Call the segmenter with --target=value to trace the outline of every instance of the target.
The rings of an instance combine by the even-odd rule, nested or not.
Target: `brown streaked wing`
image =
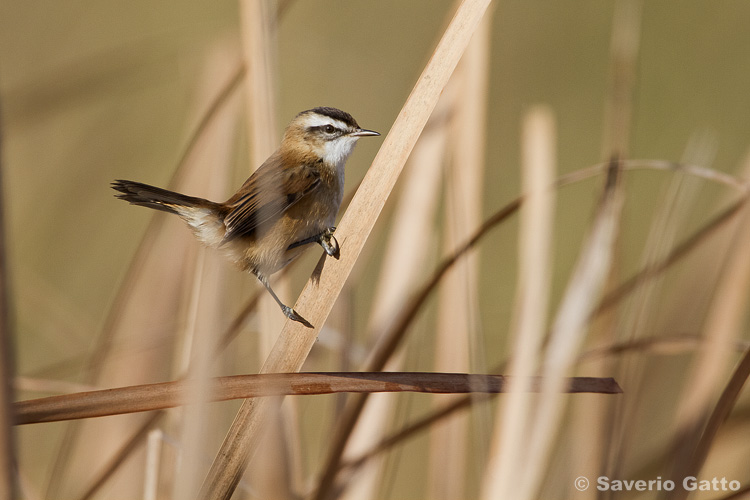
[[[231,207],[223,222],[227,229],[224,238],[225,242],[243,236],[251,236],[258,227],[271,222],[283,214],[286,210],[315,189],[320,184],[320,175],[318,171],[305,164],[285,169],[276,166],[273,157],[266,162],[248,179],[239,192],[227,202]]]

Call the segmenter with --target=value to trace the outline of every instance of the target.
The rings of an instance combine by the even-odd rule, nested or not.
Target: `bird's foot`
[[[326,254],[330,256],[339,259],[339,254],[340,248],[338,243],[334,235],[336,227],[332,226],[323,231],[318,238],[318,242],[324,250]]]
[[[292,308],[282,304],[281,309],[285,316],[291,320],[298,322],[304,325],[309,328],[313,328],[313,325],[310,323],[300,315]]]

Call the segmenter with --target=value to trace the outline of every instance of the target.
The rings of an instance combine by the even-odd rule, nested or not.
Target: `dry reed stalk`
[[[274,152],[279,142],[276,115],[277,108],[276,33],[277,12],[270,0],[240,0],[240,29],[242,37],[243,56],[248,72],[246,83],[246,109],[250,169],[256,169]],[[299,443],[292,443],[285,432],[297,420],[292,407],[285,405],[279,410],[277,418],[272,419],[265,431],[265,437],[259,444],[259,452],[265,459],[253,463],[246,473],[251,479],[256,495],[265,498],[293,498],[292,489],[300,486],[290,484],[289,477],[301,478],[301,470],[291,471],[290,456],[300,456]],[[279,314],[278,306],[268,293],[261,295],[258,312],[259,335],[256,349],[259,363],[263,363],[271,350],[277,333],[283,326],[283,316]],[[274,278],[274,289],[281,297],[288,296],[289,286],[286,273],[280,278]]]
[[[413,421],[383,438],[375,445],[358,456],[349,458],[340,465],[343,472],[360,467],[373,458],[421,432],[430,428],[445,418],[472,405],[494,398],[497,394],[480,395],[474,394],[467,396],[463,396]],[[659,355],[678,355],[689,350],[693,350],[703,342],[696,336],[676,336],[668,338],[663,337],[593,349],[584,353],[578,358],[581,362],[593,357],[611,356],[631,351],[641,351]],[[750,347],[750,342],[742,341],[733,344],[733,348],[739,352],[746,352]],[[501,367],[490,370],[495,373],[502,371]],[[642,477],[636,473],[635,477]]]
[[[214,96],[210,96],[210,100],[205,109],[201,111],[197,120],[197,124],[188,138],[183,151],[177,163],[171,181],[167,184],[170,189],[174,188],[180,182],[186,165],[192,154],[209,127],[214,121],[218,115],[230,101],[244,79],[246,74],[246,69],[244,65],[239,64],[230,75]]]
[[[446,404],[413,421],[383,438],[370,449],[355,457],[351,457],[340,465],[343,470],[357,468],[379,454],[427,429],[455,412],[495,397],[497,394],[462,396],[454,401]],[[669,356],[675,356],[694,350],[702,345],[706,341],[695,335],[674,335],[674,336],[644,339],[637,341],[611,345],[592,349],[581,354],[577,362],[585,362],[590,359],[617,355],[628,352],[642,352],[650,354]],[[746,352],[750,347],[750,341],[739,341],[731,344],[732,349],[740,353]],[[504,364],[493,368],[490,373],[498,373],[504,371]]]
[[[680,477],[698,476],[707,458],[714,440],[720,428],[729,416],[739,397],[743,387],[750,376],[750,350],[749,348],[741,359],[723,390],[715,406],[708,416],[706,424],[692,453],[687,459],[682,470],[685,475]],[[685,500],[689,492],[683,488],[676,488],[667,496],[671,500]],[[744,235],[743,242],[747,242],[748,236]],[[731,318],[728,322],[732,322],[735,318]]]
[[[181,444],[177,451],[170,475],[173,498],[183,498],[188,491],[194,491],[198,486],[197,481],[203,471],[200,459],[206,452],[207,430],[209,421],[205,379],[209,378],[211,373],[209,353],[213,352],[211,336],[206,335],[219,323],[224,278],[218,256],[207,252],[204,248],[199,248],[195,259],[186,265],[185,272],[193,277],[185,288],[188,292],[187,306],[184,310],[184,325],[178,332],[172,372],[188,375],[191,390],[186,394],[187,405],[178,412],[171,413],[169,426],[173,428],[177,439]],[[236,113],[232,112],[223,114],[213,122],[210,132],[202,138],[201,153],[211,158],[218,167],[205,182],[203,195],[210,199],[222,198],[228,189],[229,169],[229,152],[233,141]],[[205,100],[216,93],[213,75],[227,72],[226,68],[232,65],[233,55],[216,49],[208,58],[204,76],[198,86],[199,100]]]
[[[625,283],[603,298],[592,314],[594,316],[616,305],[631,294],[640,284],[657,277],[676,262],[688,255],[716,231],[735,216],[745,203],[743,199],[701,227],[674,248],[670,254],[653,268],[643,269]],[[383,451],[453,413],[472,404],[471,398],[463,398],[432,412],[385,438],[371,449],[356,458],[351,459],[344,465],[348,468],[356,466],[378,453]],[[629,350],[656,349],[660,352],[665,351],[679,353],[676,347],[685,342],[679,338],[660,338],[613,345],[608,347],[596,348],[582,355],[580,360],[584,361],[589,357],[624,352]],[[519,198],[489,218],[462,249],[469,248],[475,244],[493,227],[514,213],[520,205]],[[416,296],[420,299],[415,301],[417,307],[434,287],[442,275],[441,270],[447,267],[464,253],[460,250],[444,262],[433,276],[422,288]],[[735,343],[734,348],[743,351],[748,347],[744,342]],[[502,367],[498,367],[490,371],[496,373],[502,371]],[[407,316],[413,317],[414,311]],[[563,185],[558,179],[558,185]],[[691,344],[696,345],[696,339]]]
[[[152,257],[154,247],[164,236],[164,216],[157,214],[151,220],[126,271],[125,276],[116,293],[91,353],[83,368],[83,384],[94,385],[101,379],[102,370],[114,344],[114,338],[135,296],[139,293],[135,288],[146,272],[144,268]],[[179,190],[184,188],[183,178],[189,168],[188,160],[192,157],[205,131],[215,117],[224,107],[244,76],[244,68],[236,70],[209,103],[189,138],[169,184],[169,188]],[[72,462],[71,455],[81,430],[77,422],[66,428],[62,441],[57,453],[47,486],[46,497],[59,494],[63,479],[68,476],[67,468]],[[176,254],[170,254],[170,261],[178,260]],[[117,433],[122,436],[122,429]]]
[[[606,158],[613,158],[624,159],[628,157],[630,133],[632,128],[632,106],[635,84],[637,59],[640,42],[640,27],[642,15],[642,0],[619,0],[615,5],[610,52],[611,56],[610,65],[610,85],[608,91],[608,97],[606,102],[604,136],[602,143],[602,155]]]
[[[248,121],[248,135],[249,157],[251,168],[257,168],[273,153],[278,144],[276,110],[276,90],[275,49],[276,15],[268,0],[239,0],[239,6],[242,41],[242,52],[244,64],[247,69],[245,109]]]
[[[340,465],[343,470],[360,467],[364,463],[381,453],[424,430],[431,427],[442,419],[454,413],[477,403],[494,397],[495,395],[480,396],[465,396],[432,411],[397,430],[390,435],[383,438],[370,449],[355,457],[350,457]],[[619,355],[628,352],[642,352],[654,355],[674,356],[693,351],[707,341],[696,335],[671,335],[654,338],[647,338],[593,348],[581,354],[578,359],[579,364],[597,358]],[[731,348],[740,353],[750,350],[750,341],[737,341],[730,344]],[[503,371],[504,364],[490,369],[490,373],[498,373]]]
[[[135,288],[126,304],[122,304],[122,315],[117,324],[116,333],[128,332],[121,342],[123,346],[116,359],[110,357],[107,368],[101,375],[108,380],[107,385],[122,385],[149,381],[166,376],[162,368],[170,365],[164,361],[173,355],[169,340],[165,340],[161,349],[145,349],[141,346],[169,333],[171,329],[179,330],[180,311],[184,297],[184,283],[190,256],[198,247],[190,233],[177,221],[162,225],[157,241],[138,275],[134,276]],[[92,421],[85,424],[84,432],[99,434],[89,438],[96,440],[98,457],[89,450],[86,457],[81,460],[86,470],[75,475],[94,479],[84,483],[87,495],[93,494],[114,471],[99,465],[115,463],[113,457],[118,457],[117,488],[122,495],[129,496],[140,494],[143,466],[133,461],[126,461],[122,453],[126,445],[131,451],[136,449],[136,443],[132,443],[130,436],[138,435],[148,421],[138,417],[109,423]],[[226,130],[233,128],[233,113],[225,111],[218,121],[213,121],[207,134],[202,135],[192,149],[192,155],[187,161],[179,190],[201,194],[211,197],[224,190],[219,184],[224,178],[198,166],[214,161],[229,149]],[[235,59],[225,46],[218,46],[209,56],[203,85],[200,89],[199,97],[208,102],[217,94],[222,75],[231,73]],[[73,497],[73,493],[57,493],[62,496]]]
[[[455,262],[455,260],[439,272],[437,277],[427,289],[427,294],[416,293],[416,300],[409,300],[392,315],[387,330],[377,333],[379,339],[366,364],[367,368],[372,371],[385,369],[397,345],[429,293],[440,278]],[[366,402],[369,398],[369,394],[362,394],[349,399],[348,403],[343,414],[339,420],[333,442],[329,449],[328,459],[323,471],[316,494],[316,498],[325,498],[333,487],[338,470],[338,465],[363,410]],[[438,115],[434,126],[439,127],[442,116]],[[359,425],[363,433],[367,428],[363,425]],[[463,251],[469,250],[465,247]]]
[[[164,433],[159,429],[153,429],[148,434],[146,445],[146,454],[144,478],[143,500],[158,500],[159,476]]]
[[[698,178],[681,174],[672,177],[661,199],[651,224],[639,268],[645,269],[663,261],[673,247],[677,236],[677,229],[682,226],[693,204],[701,183]],[[615,332],[619,341],[632,340],[649,335],[656,328],[654,324],[661,309],[653,306],[658,302],[661,280],[654,279],[637,290],[618,324],[609,329]],[[610,412],[612,435],[608,440],[618,445],[608,447],[603,456],[609,455],[609,466],[614,468],[602,471],[618,478],[633,443],[631,436],[639,424],[638,415],[641,409],[638,397],[617,402],[614,410]],[[642,394],[650,380],[643,377],[646,358],[628,357],[614,358],[615,363],[607,373],[618,373],[628,384],[634,394]],[[705,135],[690,140],[683,155],[684,163],[709,164],[715,153],[715,142]],[[696,276],[691,273],[690,281],[684,285],[689,288]]]
[[[591,229],[572,274],[553,324],[542,367],[543,387],[533,425],[535,431],[529,444],[528,468],[520,482],[518,499],[535,497],[541,486],[541,481],[562,416],[566,401],[557,394],[565,377],[571,371],[576,359],[576,352],[584,337],[589,320],[601,293],[610,269],[623,201],[619,187],[620,169],[617,162],[612,162],[605,183],[604,191]]]
[[[724,185],[738,191],[741,195],[746,196],[750,190],[750,184],[746,179],[702,166],[665,160],[645,159],[619,160],[620,168],[625,171],[656,170],[678,172],[704,179],[715,183]],[[604,173],[609,168],[610,162],[603,162],[563,175],[558,179],[557,184],[561,186],[581,181],[600,173]]]
[[[407,302],[426,267],[430,255],[432,232],[438,198],[447,131],[444,122],[437,126],[432,126],[435,119],[450,111],[451,86],[449,82],[415,147],[404,170],[401,190],[397,206],[392,217],[393,222],[383,259],[367,329],[367,342],[374,345],[387,330],[402,305]],[[344,452],[347,455],[357,455],[374,444],[385,431],[396,401],[392,394],[378,394],[370,398]],[[364,499],[377,497],[384,462],[373,462],[346,482],[346,488],[341,494],[342,499]],[[385,367],[383,371],[399,371],[402,367],[402,357],[396,357]]]
[[[87,500],[91,499],[129,457],[147,435],[150,430],[159,422],[164,415],[164,412],[156,412],[143,421],[141,425],[136,431],[105,464],[98,472],[85,491],[79,498],[81,500]]]
[[[738,215],[746,212],[746,198],[745,196],[722,212],[674,248],[664,257],[647,265],[638,273],[609,294],[601,304],[597,312],[608,308],[625,294],[632,292],[639,285],[664,271],[697,248],[711,237],[717,234],[719,229],[723,228],[724,239],[729,238],[727,224],[737,221]],[[715,359],[708,365],[704,365],[705,369],[694,372],[694,381],[685,385],[686,397],[680,401],[681,410],[677,411],[678,431],[673,438],[672,457],[689,457],[694,446],[706,412],[695,406],[693,412],[684,411],[689,401],[694,403],[698,400],[697,395],[701,394],[706,405],[710,404],[716,386],[719,382],[716,378],[717,371],[723,371],[725,364]],[[623,457],[626,453],[631,433],[628,429],[620,429],[620,445],[615,447],[618,456],[612,459],[615,466],[624,466]],[[737,347],[729,342],[718,340],[704,343],[706,350],[700,349],[699,353],[703,352],[722,353],[725,359],[729,351]],[[619,411],[617,415],[628,413],[620,418],[631,427],[634,420],[628,415],[637,411],[633,404],[624,411]],[[686,287],[695,286],[696,278],[693,272]],[[632,381],[627,384],[634,387],[636,392],[640,392],[637,386],[638,381]],[[606,472],[615,477],[619,474],[616,470]],[[704,268],[697,272],[706,275],[709,271]],[[716,280],[706,276],[702,283]],[[639,373],[636,367],[631,367],[631,373]],[[734,182],[740,189],[745,182]],[[684,474],[677,472],[675,477],[683,478]],[[687,210],[677,208],[676,212],[687,212]],[[632,379],[625,373],[626,380]],[[713,384],[705,383],[713,379]],[[709,148],[700,148],[707,152]],[[662,230],[660,234],[670,232]],[[737,232],[731,228],[732,234]],[[693,416],[692,420],[687,415]]]
[[[276,102],[276,70],[275,66],[276,32],[276,13],[268,0],[240,0],[239,4],[243,59],[248,72],[245,88],[245,112],[247,117],[248,155],[250,169],[255,171],[275,150],[279,142],[277,135]],[[283,324],[278,314],[278,307],[268,294],[263,294],[260,300],[261,308],[258,356],[262,364],[272,347],[275,335]],[[274,284],[275,289],[283,298],[287,290],[286,279]]]
[[[548,107],[537,106],[529,110],[524,117],[522,131],[522,182],[525,204],[521,212],[519,244],[519,274],[513,323],[514,341],[512,361],[510,371],[519,385],[512,386],[502,411],[497,411],[487,467],[482,484],[482,499],[505,498],[517,494],[518,480],[529,465],[526,447],[535,430],[527,426],[532,417],[532,399],[526,385],[539,366],[539,359],[547,320],[551,273],[551,256],[555,195],[551,188],[556,168],[556,133],[553,113]]]
[[[443,419],[456,412],[481,402],[494,398],[497,394],[471,394],[459,398],[436,409],[418,418],[383,438],[371,448],[356,457],[350,457],[341,464],[342,471],[358,468],[373,458],[417,434],[422,431],[430,428]],[[579,356],[578,361],[583,362],[595,358],[614,356],[627,352],[642,352],[650,354],[675,356],[695,349],[705,342],[699,336],[676,335],[667,337],[652,338],[597,348],[585,352]],[[740,341],[732,344],[732,348],[739,353],[746,352],[750,347],[750,341]],[[503,371],[503,364],[490,370],[493,374]]]
[[[521,205],[523,199],[517,198],[489,217],[476,231],[455,253],[444,260],[414,296],[392,329],[384,336],[388,340],[380,343],[367,368],[379,371],[393,352],[423,304],[452,265],[483,238],[492,228],[505,221],[517,211]],[[741,200],[700,228],[675,248],[664,260],[652,268],[641,270],[630,279],[603,298],[592,314],[594,316],[615,305],[630,294],[640,285],[660,275],[676,262],[688,255],[716,231],[733,218],[745,202],[744,195]],[[701,167],[658,160],[633,160],[620,163],[626,169],[650,169],[682,172],[731,187],[745,193],[747,184],[737,178]],[[340,420],[339,433],[333,448],[342,448],[355,421],[367,395],[367,393],[356,397],[354,402],[347,407],[346,417]],[[602,172],[608,164],[599,164],[562,176],[556,182],[556,186],[564,186],[581,181]],[[452,408],[461,408],[471,403],[467,399],[458,402],[442,414],[446,416],[453,412]],[[326,470],[337,468],[337,463],[331,458]]]
[[[129,265],[124,279],[118,288],[116,295],[108,312],[104,324],[97,337],[92,352],[84,364],[82,381],[83,385],[97,385],[100,380],[104,366],[104,362],[109,356],[115,335],[126,313],[127,306],[135,295],[136,285],[143,275],[143,271],[161,232],[163,217],[154,217],[148,227],[134,256]],[[65,478],[69,475],[67,470],[73,463],[72,456],[83,430],[80,423],[75,422],[67,426],[54,459],[52,470],[49,477],[44,498],[53,498],[61,494]]]
[[[630,155],[630,139],[633,128],[633,102],[635,94],[643,8],[641,0],[618,0],[614,5],[614,9],[609,50],[609,78],[604,113],[602,157],[623,161]],[[612,403],[595,398],[588,400],[578,400],[573,409],[576,425],[572,427],[571,439],[580,445],[575,447],[570,458],[575,463],[580,464],[580,471],[591,473],[604,471],[605,459],[613,448],[609,435],[611,426],[606,417],[614,413],[610,408],[623,402]],[[610,343],[614,341],[618,323],[617,311],[612,310],[595,315],[591,325],[592,337]],[[605,292],[615,287],[621,280],[620,255],[622,249],[619,242],[615,242],[612,263],[604,288]],[[614,373],[619,360],[603,359],[591,368],[596,373]],[[584,494],[593,499],[597,495],[592,489]]]
[[[612,356],[628,352],[642,352],[655,355],[678,355],[693,351],[710,342],[698,335],[680,335],[676,334],[657,337],[652,337],[597,347],[587,351],[579,357],[579,361],[583,362],[601,357]],[[750,347],[750,341],[736,341],[729,344],[729,348],[741,353]]]
[[[725,209],[671,250],[669,254],[662,260],[650,266],[641,269],[603,297],[592,315],[597,315],[601,314],[618,303],[644,283],[659,276],[677,262],[684,258],[697,248],[741,213],[747,202],[747,198],[743,197]]]
[[[442,278],[460,258],[473,248],[490,230],[513,215],[519,208],[521,204],[521,198],[517,198],[505,206],[486,220],[476,231],[469,240],[460,245],[454,253],[443,260],[428,279],[417,291],[401,311],[393,325],[383,336],[372,352],[366,365],[369,372],[382,370],[398,346],[416,317],[421,308],[440,282]],[[337,425],[337,433],[331,446],[331,450],[323,477],[330,487],[337,471],[342,452],[368,397],[367,392],[351,399]]]
[[[18,470],[18,481],[20,494],[20,498],[22,498],[25,500],[42,500],[41,492],[37,491],[36,486],[32,482],[29,477],[25,474],[23,470]]]
[[[12,413],[11,404],[14,399],[13,381],[15,373],[15,360],[13,348],[13,332],[10,305],[10,280],[8,274],[8,259],[6,242],[4,180],[5,173],[2,162],[3,154],[3,129],[0,122],[0,498],[12,500],[17,497],[18,486],[14,431],[12,429]]]
[[[432,275],[414,295],[407,306],[403,309],[396,321],[372,352],[367,366],[370,371],[381,370],[397,347],[422,306],[445,274],[458,260],[470,250],[494,227],[505,221],[519,209],[522,203],[520,196],[506,205],[487,219],[483,223],[466,242],[462,243],[455,252],[440,263]],[[324,480],[331,484],[336,473],[341,454],[368,396],[366,393],[352,398],[339,423],[324,474]],[[601,172],[606,164],[601,164],[560,177],[556,182],[556,186],[563,186],[580,181]],[[697,167],[690,169],[691,174],[714,179],[711,173]],[[655,168],[681,169],[680,165],[673,163],[656,163]],[[740,186],[739,182],[721,178],[734,186]],[[630,167],[639,165],[634,163]]]
[[[180,444],[175,462],[174,484],[172,497],[176,499],[186,498],[199,487],[200,478],[205,471],[203,458],[210,452],[208,446],[209,434],[205,431],[213,426],[209,407],[210,397],[210,385],[209,378],[216,372],[210,355],[215,349],[215,340],[211,334],[214,326],[220,324],[226,279],[222,271],[226,269],[220,255],[207,255],[207,250],[201,249],[195,267],[195,277],[193,281],[193,298],[189,312],[190,320],[188,324],[186,339],[190,341],[190,356],[184,403],[179,414],[179,418],[172,418],[177,427],[176,438]]]
[[[513,381],[513,377],[498,375],[420,372],[297,372],[226,376],[207,379],[209,401],[220,401],[245,398],[264,398],[289,395],[315,395],[347,392],[354,393],[381,392],[417,392],[442,394],[463,393],[492,393],[507,392],[508,384]],[[116,415],[157,410],[190,404],[189,397],[193,387],[192,380],[148,384],[42,398],[14,403],[14,425],[20,425]],[[561,391],[572,393],[588,392],[614,394],[623,392],[612,378],[570,377]],[[538,392],[541,386],[540,377],[531,377],[526,386],[527,391]],[[150,429],[142,429],[147,435]]]
[[[353,266],[403,166],[437,101],[438,97],[487,7],[489,0],[464,0],[395,122],[363,181],[360,189],[342,219],[336,235],[342,248],[340,260],[323,259],[317,268],[315,278],[309,281],[298,300],[296,309],[316,327],[310,329],[298,323],[287,321],[269,357],[263,367],[262,373],[298,371],[308,354],[322,325]],[[278,406],[278,401],[255,399],[244,402],[230,429],[199,494],[201,499],[229,499],[249,461],[269,411]]]
[[[244,67],[240,67],[222,87],[220,91],[212,100],[207,108],[198,120],[198,124],[191,135],[181,156],[169,187],[179,189],[175,184],[179,185],[184,174],[189,159],[204,135],[209,126],[227,103],[244,77]],[[145,431],[158,423],[164,415],[160,413],[153,418],[146,421],[127,438],[105,467],[95,475],[96,479],[83,498],[86,498],[94,494],[115,471],[118,464],[126,459],[130,452],[136,449],[141,438],[145,435]],[[141,262],[151,251],[155,236],[160,229],[163,217],[157,215],[152,218],[136,253],[128,269],[124,283],[134,280],[141,267]],[[236,320],[227,330],[223,338],[228,343],[238,332],[244,319],[256,305],[251,300]],[[112,304],[114,309],[127,302],[127,296],[132,293],[131,286],[122,285],[118,291],[118,295]],[[64,441],[72,442],[76,433],[66,432]],[[109,338],[111,334],[106,334],[110,329],[104,327],[100,340]],[[110,316],[116,318],[119,314],[113,314],[110,310]],[[106,345],[107,341],[100,344]]]
[[[742,282],[750,279],[740,256],[749,249],[750,242],[746,237],[749,219],[747,207],[741,212],[738,226],[731,236],[730,248],[726,258],[726,264],[722,267],[720,280],[713,295],[712,304],[706,321],[705,334],[710,341],[706,349],[699,351],[698,356],[694,361],[689,380],[685,386],[685,396],[681,399],[680,408],[677,413],[676,426],[679,434],[694,434],[696,425],[701,426],[708,407],[714,398],[716,388],[727,375],[730,352],[728,345],[732,339],[741,337],[742,310],[736,309],[741,305],[737,303],[747,297],[747,283]],[[746,179],[750,179],[750,154],[748,154],[742,169]]]
[[[445,196],[445,227],[442,246],[451,254],[458,243],[466,240],[482,220],[483,184],[485,163],[489,70],[492,12],[488,12],[477,29],[451,80],[457,89],[450,121],[449,162],[446,169]],[[434,370],[442,372],[471,372],[471,345],[477,345],[471,337],[479,335],[478,287],[479,257],[478,249],[473,249],[444,279],[438,300]],[[429,497],[436,500],[445,500],[466,496],[466,469],[470,448],[468,441],[470,422],[467,415],[458,415],[435,426],[431,431],[427,491]]]
[[[741,191],[744,195],[736,202],[693,233],[671,251],[666,258],[652,267],[640,270],[601,300],[592,315],[594,316],[615,305],[641,284],[658,276],[675,263],[689,254],[718,230],[735,217],[746,202],[747,192],[746,183],[734,177],[704,168],[672,162],[653,160],[633,160],[619,163],[624,170],[639,169],[667,170],[680,172],[723,184]],[[394,325],[373,353],[368,367],[372,370],[380,369],[398,344],[418,311],[446,273],[457,261],[477,244],[492,229],[512,216],[520,207],[523,201],[521,196],[510,202],[486,219],[466,241],[451,255],[445,258],[437,267],[433,274],[419,289]],[[608,164],[602,163],[558,177],[556,186],[563,187],[589,178],[604,172]]]
[[[672,478],[682,478],[699,471],[709,450],[701,448],[706,435],[714,434],[722,421],[714,422],[715,428],[708,428],[706,424],[717,388],[725,377],[732,354],[731,340],[741,338],[750,288],[750,262],[747,258],[750,247],[750,215],[746,208],[743,214],[742,223],[739,227],[719,283],[713,297],[706,321],[704,335],[709,341],[703,350],[699,350],[686,385],[685,394],[681,401],[676,427],[675,441],[683,452],[675,456]],[[678,493],[673,498],[685,498]]]
[[[179,444],[173,466],[172,498],[177,499],[187,498],[200,487],[200,479],[205,472],[204,457],[210,453],[209,444],[212,436],[208,432],[212,427],[209,380],[216,372],[213,354],[217,349],[218,340],[213,333],[218,325],[222,325],[227,294],[226,266],[223,256],[200,246],[195,259],[188,264],[188,271],[192,278],[185,288],[190,293],[184,313],[184,326],[179,331],[177,336],[182,345],[175,357],[177,373],[185,375],[188,389],[185,394],[185,403],[179,411],[170,414],[174,435]],[[218,116],[203,138],[200,152],[211,161],[212,169],[204,169],[202,195],[209,199],[222,199],[231,188],[233,146],[237,134],[238,112],[234,106]],[[215,75],[229,73],[234,64],[236,53],[223,47],[217,47],[208,52],[201,80],[198,84],[198,102],[207,100],[217,93]]]

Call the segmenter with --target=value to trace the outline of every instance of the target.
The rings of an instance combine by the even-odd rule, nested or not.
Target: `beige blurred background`
[[[153,213],[115,200],[109,182],[122,177],[166,187],[206,106],[241,62],[241,30],[237,2],[152,1],[4,1],[0,5],[0,110],[2,114],[2,158],[16,334],[17,372],[27,378],[84,383],[82,368],[92,351],[129,264]],[[522,115],[532,104],[548,104],[556,115],[559,173],[570,172],[607,160],[603,145],[614,3],[598,0],[546,1],[512,0],[493,5],[491,27],[482,215],[487,216],[520,194],[519,138]],[[737,175],[750,145],[750,2],[644,2],[633,99],[629,157],[676,161],[701,158],[703,166]],[[277,136],[296,112],[322,105],[348,110],[362,126],[386,134],[445,28],[455,3],[447,0],[378,1],[302,0],[280,2],[274,59]],[[506,359],[516,279],[517,218],[482,240],[476,318],[470,370],[480,373]],[[191,195],[226,198],[257,166],[249,163],[243,90],[227,101],[225,131],[191,159]],[[184,322],[176,316],[187,300],[188,281],[165,283],[156,278],[142,285],[150,294],[132,314],[162,333],[150,346],[122,356],[149,359],[150,367],[129,383],[161,382],[175,377],[173,333]],[[618,268],[627,277],[642,264],[642,250],[673,173],[641,171],[626,174],[627,191]],[[709,251],[698,260],[680,267],[654,304],[651,328],[675,327],[680,333],[699,334],[712,296],[711,286],[691,288],[690,275],[720,267],[723,253]],[[601,177],[559,190],[554,234],[553,311],[566,284],[600,190]],[[400,183],[370,238],[355,271],[356,285],[344,293],[353,313],[332,323],[363,353],[370,348],[364,336]],[[65,423],[24,427],[19,433],[20,464],[33,487],[44,492]],[[425,470],[416,460],[428,445],[422,436],[392,458],[382,498],[424,498]],[[300,401],[306,472],[313,473],[325,454],[325,433],[338,400],[329,397]],[[430,370],[437,305],[433,299],[424,310],[408,343],[403,370]],[[706,221],[730,190],[699,180],[676,233],[680,239]],[[218,306],[223,328],[257,286],[219,260],[214,266],[226,276]],[[674,405],[660,392],[639,418],[650,422],[633,435],[633,462],[659,454],[647,444],[672,415],[659,413],[659,403]],[[218,374],[251,373],[259,368],[255,335],[261,324],[253,318]],[[362,178],[383,140],[361,141],[348,164],[347,187],[352,190]],[[478,483],[490,422],[486,413],[476,413],[469,474]],[[684,377],[688,358],[676,356],[665,365],[650,358],[641,367],[675,385]],[[291,273],[286,302],[293,302],[320,256],[316,248]],[[176,218],[163,220],[163,227],[181,241],[179,251],[161,249],[167,259],[200,251]],[[425,255],[424,277],[442,254],[443,216],[435,215]],[[323,345],[315,347],[308,369],[341,370],[340,359]],[[397,422],[431,404],[425,396],[404,397]],[[219,443],[237,404],[225,403],[210,441]],[[560,464],[572,443],[564,441],[554,463]],[[53,393],[20,390],[19,400]],[[131,380],[123,375],[100,383],[107,387]],[[174,275],[192,276],[192,269],[175,264]],[[109,353],[116,357],[125,343],[116,340]],[[165,308],[160,319],[148,320],[156,306]],[[736,452],[747,464],[749,449]],[[747,417],[739,435],[747,437]],[[163,299],[168,292],[181,299]]]

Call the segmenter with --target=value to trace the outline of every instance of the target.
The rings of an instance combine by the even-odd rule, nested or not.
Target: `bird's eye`
[[[329,134],[331,134],[335,132],[335,127],[329,124],[325,126],[324,131]]]

